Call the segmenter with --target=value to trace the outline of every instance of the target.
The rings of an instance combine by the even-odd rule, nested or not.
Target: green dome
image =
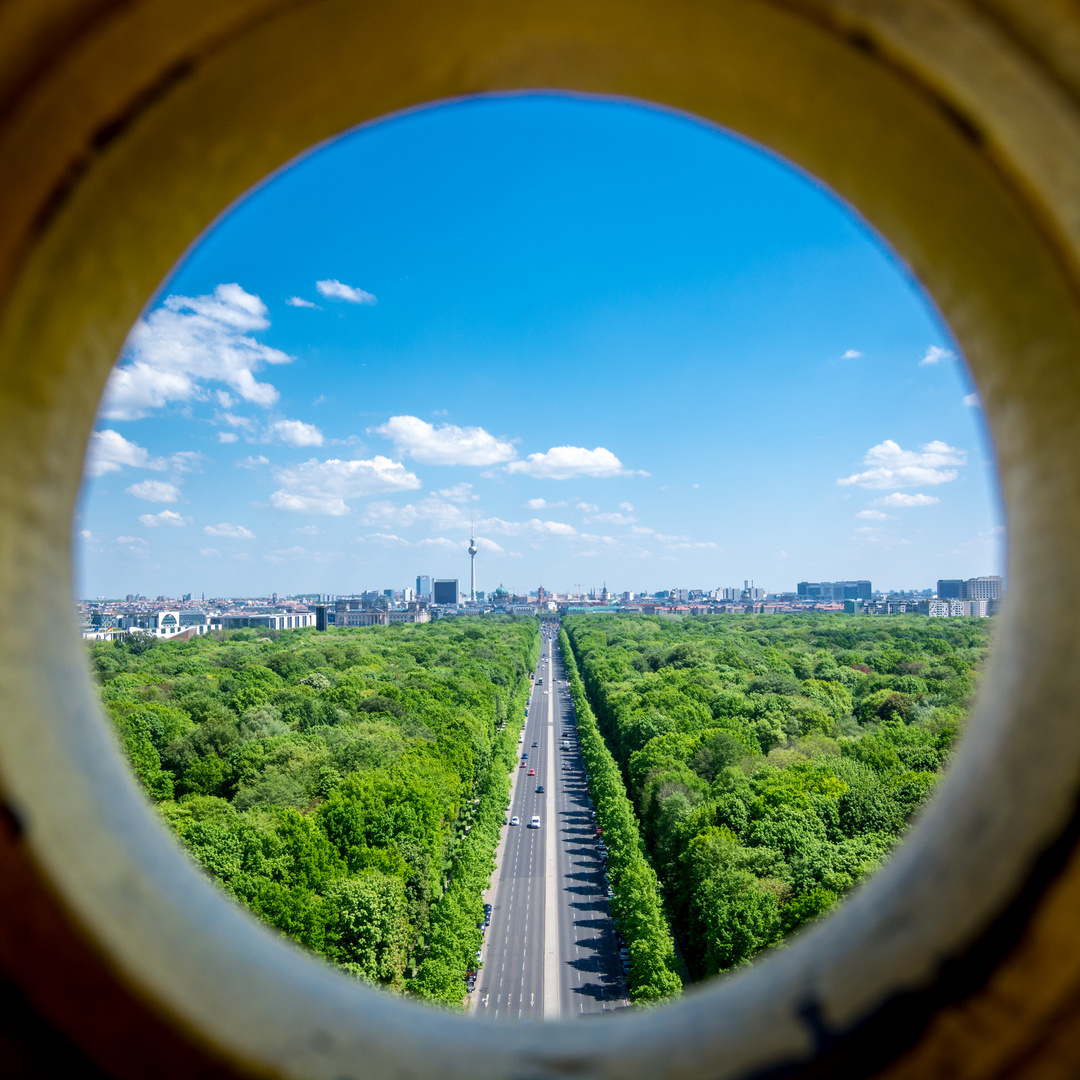
[[[507,589],[500,583],[499,587],[492,593],[492,599],[503,599],[507,598],[511,595]]]

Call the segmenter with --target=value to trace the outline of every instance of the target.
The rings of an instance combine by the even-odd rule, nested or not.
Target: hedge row
[[[459,1009],[464,1006],[466,971],[477,966],[476,955],[482,944],[483,896],[496,869],[495,856],[508,801],[511,775],[517,763],[519,732],[530,690],[528,679],[521,679],[514,689],[501,728],[494,742],[492,762],[477,787],[478,805],[469,830],[461,844],[453,869],[449,886],[431,909],[428,944],[415,978],[409,981],[408,994],[445,1006]],[[531,667],[535,670],[539,647],[537,641],[532,648]]]
[[[630,954],[629,992],[634,1002],[654,1002],[680,993],[682,985],[669,928],[662,909],[658,879],[645,854],[636,818],[618,767],[603,738],[590,705],[566,633],[560,629],[560,641],[576,714],[580,746],[588,774],[589,785],[608,852],[609,878],[614,895],[611,907]]]

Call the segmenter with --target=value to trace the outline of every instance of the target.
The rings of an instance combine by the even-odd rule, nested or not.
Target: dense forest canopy
[[[482,891],[490,878],[529,682],[540,647],[536,620],[501,618],[345,630],[284,632],[244,630],[182,642],[160,643],[146,635],[93,646],[90,656],[106,710],[140,782],[192,856],[220,886],[265,922],[359,978],[449,1005],[461,1005],[465,973],[481,943]]]
[[[631,615],[576,615],[563,620],[590,704],[628,787],[649,855],[660,880],[668,913],[692,976],[698,979],[734,968],[826,911],[888,856],[941,777],[962,727],[989,644],[990,620],[821,615],[711,616],[679,619]]]

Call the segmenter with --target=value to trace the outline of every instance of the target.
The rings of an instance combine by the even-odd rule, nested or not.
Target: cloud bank
[[[347,285],[335,279],[327,279],[316,282],[316,287],[320,294],[330,299],[341,300],[362,305],[373,305],[377,304],[377,298],[372,294],[361,289]]]
[[[836,480],[842,487],[851,485],[873,489],[897,488],[935,485],[955,480],[958,474],[955,466],[966,464],[966,453],[941,441],[934,441],[922,445],[919,451],[904,451],[894,440],[886,440],[868,451],[863,461],[870,469]]]
[[[111,373],[101,409],[106,418],[130,420],[147,416],[151,411],[175,403],[202,400],[208,396],[203,382],[222,382],[246,402],[268,408],[280,397],[275,386],[257,381],[254,374],[266,364],[289,364],[293,357],[256,341],[250,334],[270,326],[263,300],[235,284],[219,284],[212,295],[196,297],[168,296],[162,306],[138,321],[128,337],[121,363]]]
[[[271,495],[271,504],[278,509],[340,517],[349,512],[348,500],[377,493],[415,489],[421,486],[419,479],[399,462],[378,455],[371,459],[347,461],[332,459],[323,462],[313,459],[298,466],[274,469],[274,476],[281,487]]]
[[[509,461],[517,455],[511,442],[497,438],[480,427],[461,427],[449,424],[437,427],[415,416],[402,415],[392,417],[384,424],[368,430],[392,441],[399,452],[422,464],[487,466]]]
[[[581,476],[600,478],[621,477],[635,475],[649,475],[643,472],[625,469],[619,459],[610,451],[600,446],[592,450],[581,447],[561,446],[552,448],[546,453],[529,454],[526,460],[512,462],[506,466],[506,472],[548,479],[569,479]]]

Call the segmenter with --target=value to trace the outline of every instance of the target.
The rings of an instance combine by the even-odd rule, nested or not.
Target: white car
[[[531,828],[539,829],[541,821],[539,815],[533,815],[531,819],[530,823],[528,827]]]
[[[520,821],[518,816],[513,816],[510,820],[510,826],[520,826]]]

